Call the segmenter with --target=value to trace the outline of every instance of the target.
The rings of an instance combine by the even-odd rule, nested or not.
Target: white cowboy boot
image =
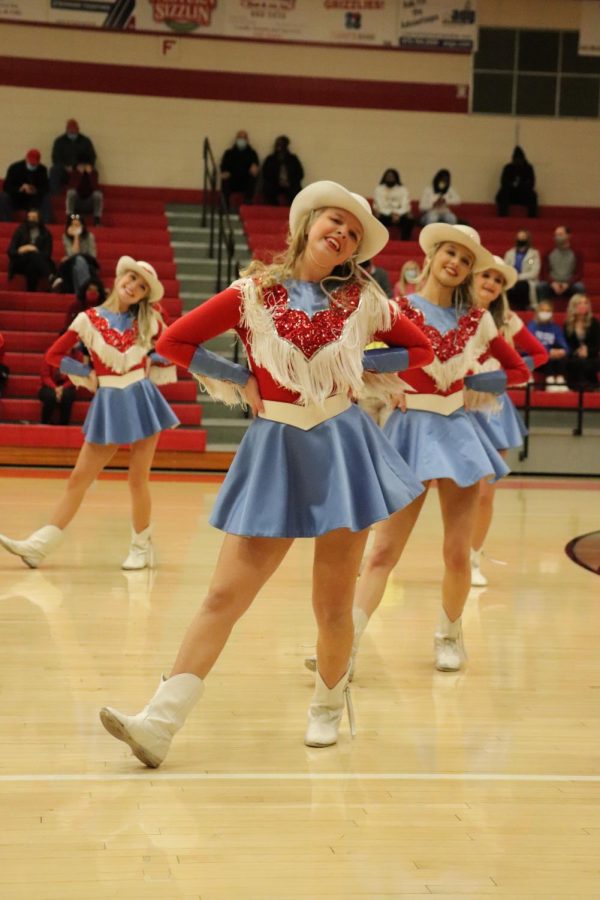
[[[166,679],[162,678],[156,693],[145,708],[138,715],[129,716],[109,707],[101,708],[100,718],[107,731],[113,736],[129,745],[134,755],[148,767],[157,768],[162,763],[166,756],[175,733],[182,727],[186,719],[203,692],[204,684],[200,678],[192,674],[184,673]]]
[[[482,549],[478,550],[471,549],[470,554],[471,578],[471,586],[484,587],[488,585],[488,581],[485,575],[481,572],[480,567],[482,553]]]
[[[369,621],[369,617],[361,608],[354,606],[352,613],[354,628],[354,633],[351,654],[349,676],[349,681],[352,682],[354,677],[356,658],[358,652],[360,640],[365,629]],[[305,667],[311,671],[316,672],[317,668],[317,658],[315,653],[313,655],[306,657],[304,661]]]
[[[434,645],[436,662],[435,663],[436,669],[440,671],[456,671],[460,670],[467,657],[463,641],[461,616],[452,623],[449,619],[444,609],[442,607],[438,628],[435,634]]]
[[[36,531],[23,541],[12,540],[6,536],[0,534],[0,545],[10,552],[21,557],[25,564],[32,568],[37,568],[49,553],[61,543],[64,533],[62,529],[52,525],[46,525]]]
[[[155,555],[151,537],[152,526],[150,525],[138,534],[132,527],[132,537],[128,556],[122,564],[122,569],[129,570],[138,570],[146,568],[153,568],[155,564]]]
[[[332,689],[328,688],[317,669],[316,675],[315,690],[308,714],[308,725],[304,741],[307,746],[316,747],[325,747],[337,743],[339,725],[342,717],[345,703],[347,705],[351,736],[355,735],[355,725],[349,685],[349,676],[350,668]]]

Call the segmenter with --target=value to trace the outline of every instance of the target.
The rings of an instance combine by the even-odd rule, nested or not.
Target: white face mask
[[[242,138],[238,138],[237,140],[236,138],[236,146],[238,150],[244,150],[247,146],[247,140]]]
[[[548,311],[541,311],[539,312],[538,313],[538,320],[541,322],[547,322],[551,320],[552,316],[552,312]]]

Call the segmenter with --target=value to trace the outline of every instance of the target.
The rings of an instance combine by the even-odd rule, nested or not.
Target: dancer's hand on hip
[[[264,408],[257,380],[254,375],[250,375],[250,376],[242,393],[246,402],[250,407],[254,416],[255,416],[264,411]]]

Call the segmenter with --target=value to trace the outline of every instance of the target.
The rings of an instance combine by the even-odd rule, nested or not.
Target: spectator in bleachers
[[[367,260],[361,263],[362,268],[366,270],[372,279],[376,282],[387,297],[392,298],[392,288],[387,271],[381,267],[375,266],[372,260]]]
[[[410,240],[413,227],[415,223],[411,213],[411,207],[409,191],[402,183],[399,172],[395,169],[389,168],[384,172],[379,184],[375,188],[373,198],[373,210],[377,218],[389,229],[394,226],[399,227],[401,239],[406,241]]]
[[[100,226],[103,209],[103,192],[99,189],[98,174],[92,163],[84,158],[75,167],[70,173],[66,197],[66,211],[67,215],[75,213],[92,213],[94,225]]]
[[[598,388],[598,374],[600,366],[600,321],[593,315],[589,298],[584,294],[576,294],[571,297],[568,305],[564,330],[565,336],[569,349],[569,353],[566,365],[567,383],[573,389],[583,388],[587,390]]]
[[[545,299],[539,302],[534,319],[527,324],[528,329],[546,349],[549,355],[549,361],[536,369],[535,375],[542,374],[546,386],[559,387],[559,389],[566,389],[565,379],[566,361],[569,348],[562,329],[559,325],[552,321],[553,313],[553,304],[551,300]]]
[[[231,193],[241,193],[245,203],[252,203],[255,193],[257,178],[260,168],[258,155],[248,140],[248,134],[244,129],[237,132],[234,144],[224,152],[220,163],[221,189],[229,207]]]
[[[419,205],[420,213],[420,224],[424,225],[441,222],[453,225],[458,222],[458,218],[449,206],[460,204],[461,200],[459,195],[451,185],[451,173],[447,168],[438,171],[434,177],[430,186],[424,188]]]
[[[302,187],[301,183],[304,176],[303,167],[298,157],[289,150],[290,141],[287,136],[281,135],[275,140],[273,153],[266,157],[263,164],[262,173],[262,192],[266,203],[270,205],[279,205],[282,199],[285,205],[289,206]]]
[[[537,293],[539,299],[552,299],[559,298],[567,300],[574,294],[585,293],[585,288],[582,280],[584,264],[583,255],[571,247],[571,232],[569,227],[560,225],[555,228],[554,235],[555,247],[544,255],[542,266],[542,279],[538,286]]]
[[[515,285],[507,293],[511,308],[519,311],[537,307],[537,287],[541,266],[541,259],[538,250],[533,247],[531,233],[525,229],[519,229],[516,235],[515,246],[506,251],[504,258],[505,263],[515,268],[518,273],[518,279]]]
[[[52,151],[52,165],[50,171],[50,190],[52,194],[60,193],[62,187],[68,183],[70,175],[80,161],[86,161],[95,167],[96,157],[96,151],[90,138],[80,133],[78,122],[74,119],[69,119],[66,124],[65,132],[54,140]]]
[[[4,390],[8,377],[9,373],[9,369],[4,363],[4,347],[5,343],[3,335],[0,332],[0,397]]]
[[[500,188],[496,196],[496,201],[498,216],[505,217],[509,215],[509,208],[511,204],[520,205],[527,208],[528,217],[537,217],[538,209],[537,193],[534,189],[535,185],[535,173],[533,167],[527,159],[523,150],[520,146],[516,146],[513,151],[511,162],[504,166],[501,176]]]
[[[100,302],[104,300],[105,294],[104,287],[100,279],[95,238],[92,232],[88,231],[85,221],[78,214],[74,213],[67,216],[65,228],[62,238],[65,254],[59,266],[58,275],[52,286],[54,290],[59,290],[64,293],[75,293],[82,308],[85,308],[85,299],[87,291],[92,283],[96,286]]]
[[[40,387],[37,395],[42,405],[41,414],[41,424],[52,424],[54,412],[58,410],[58,425],[68,425],[70,421],[72,405],[76,397],[76,389],[71,383],[68,377],[61,372],[59,368],[51,365],[44,359],[42,363],[40,375]]]
[[[422,276],[421,268],[417,262],[413,260],[407,260],[403,265],[398,279],[393,289],[393,297],[396,299],[407,296],[417,290],[417,286]]]
[[[0,193],[0,221],[11,221],[16,210],[28,210],[34,208],[39,210],[42,218],[46,222],[50,220],[51,209],[47,168],[41,162],[41,152],[36,149],[30,149],[23,160],[16,161],[9,166],[4,181],[3,189]]]
[[[55,274],[55,268],[52,258],[52,251],[53,243],[51,234],[45,225],[40,220],[39,210],[30,208],[27,213],[27,220],[17,227],[12,237],[8,250],[9,263],[8,270],[9,281],[15,274],[22,274],[26,278],[27,291],[36,292],[41,283],[41,289],[46,290],[50,288],[54,280]]]

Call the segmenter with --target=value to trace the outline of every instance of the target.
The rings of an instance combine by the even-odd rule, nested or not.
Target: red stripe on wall
[[[0,84],[9,86],[148,96],[349,108],[466,113],[468,109],[468,87],[459,91],[456,85],[321,78],[132,66],[9,57],[0,57]]]

